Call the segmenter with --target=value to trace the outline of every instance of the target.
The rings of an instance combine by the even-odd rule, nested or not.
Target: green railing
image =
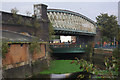
[[[50,47],[52,51],[52,53],[85,53],[85,49],[87,46],[88,45],[75,44],[66,44],[62,45],[50,45]]]

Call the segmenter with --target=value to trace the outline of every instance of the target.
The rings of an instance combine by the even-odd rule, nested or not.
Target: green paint
[[[79,67],[81,66],[75,64],[71,64],[71,62],[74,60],[53,60],[55,61],[51,61],[51,64],[49,70],[46,70],[42,72],[39,73],[44,74],[50,74],[54,73],[55,74],[59,74],[70,73],[84,71],[81,69],[80,71]],[[75,59],[74,61],[76,61]]]
[[[84,48],[76,47],[56,47],[58,48],[51,47],[51,49],[53,52],[54,53],[84,53],[85,51],[85,49]]]

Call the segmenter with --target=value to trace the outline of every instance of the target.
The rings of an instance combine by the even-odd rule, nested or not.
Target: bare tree
[[[16,14],[20,11],[15,7],[16,8],[11,9],[11,13]]]

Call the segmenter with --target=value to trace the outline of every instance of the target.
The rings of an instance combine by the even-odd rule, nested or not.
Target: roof
[[[8,42],[17,43],[21,43],[21,42],[25,43],[32,42],[33,39],[37,37],[31,36],[29,36],[21,34],[16,32],[5,30],[0,30],[0,33],[2,33],[2,40]],[[43,40],[39,39],[39,42],[43,42]]]
[[[14,14],[10,12],[0,11],[0,13],[5,14],[13,15]],[[18,16],[20,16],[28,18],[33,18],[33,17],[25,15],[19,14],[17,13]]]

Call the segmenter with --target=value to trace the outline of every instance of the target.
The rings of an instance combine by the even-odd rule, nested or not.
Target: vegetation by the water
[[[78,60],[80,59],[76,58],[77,59],[77,63],[75,63],[80,65],[80,69],[82,69],[82,70],[87,72],[90,73],[94,74],[97,76],[94,78],[116,78],[114,77],[118,76],[118,68],[117,59],[114,57],[112,56],[107,58],[106,56],[105,63],[106,68],[103,70],[100,69],[93,64],[89,62],[82,59]]]
[[[9,46],[7,42],[0,42],[1,47],[2,51],[2,58],[6,58],[6,54],[7,54],[9,50]],[[2,44],[2,45],[1,46],[1,44]]]
[[[33,54],[34,52],[39,53],[41,53],[41,50],[39,42],[38,43],[39,39],[37,38],[33,38],[33,40],[30,44],[29,46],[29,50],[30,54],[34,55]]]

